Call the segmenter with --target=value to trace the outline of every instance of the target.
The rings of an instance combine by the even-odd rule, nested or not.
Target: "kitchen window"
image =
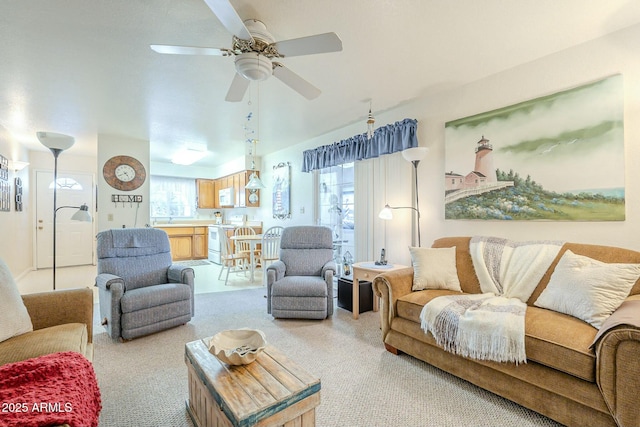
[[[150,178],[150,216],[153,218],[161,218],[194,217],[196,213],[196,186],[195,179],[152,175]]]

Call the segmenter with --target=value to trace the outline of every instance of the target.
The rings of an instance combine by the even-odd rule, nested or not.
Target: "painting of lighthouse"
[[[621,75],[615,75],[592,83],[484,113],[451,121],[445,124],[445,219],[592,221],[623,221],[625,217],[623,112],[623,88]]]

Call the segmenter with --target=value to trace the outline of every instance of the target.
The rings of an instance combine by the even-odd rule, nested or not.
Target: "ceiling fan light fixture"
[[[236,56],[235,63],[236,69],[239,74],[251,81],[264,81],[272,75],[273,71],[272,61],[265,56],[254,52],[248,52]]]

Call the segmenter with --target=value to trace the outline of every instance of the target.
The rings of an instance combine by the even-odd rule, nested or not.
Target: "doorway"
[[[58,210],[56,224],[56,267],[75,266],[93,264],[93,239],[94,229],[93,222],[72,221],[71,217],[78,209],[63,208]],[[36,195],[35,199],[36,211],[36,269],[51,268],[53,264],[53,171],[36,171]],[[95,204],[93,175],[84,173],[68,173],[58,171],[57,206],[79,206],[85,203],[89,206],[89,212],[95,217],[94,208]]]

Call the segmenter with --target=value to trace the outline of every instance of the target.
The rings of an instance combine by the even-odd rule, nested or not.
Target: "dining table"
[[[255,255],[257,246],[262,240],[262,234],[256,234],[254,235],[234,235],[229,238],[234,242],[245,242],[249,244],[250,248],[250,279],[251,283],[254,283],[254,273],[256,266],[256,259]]]

